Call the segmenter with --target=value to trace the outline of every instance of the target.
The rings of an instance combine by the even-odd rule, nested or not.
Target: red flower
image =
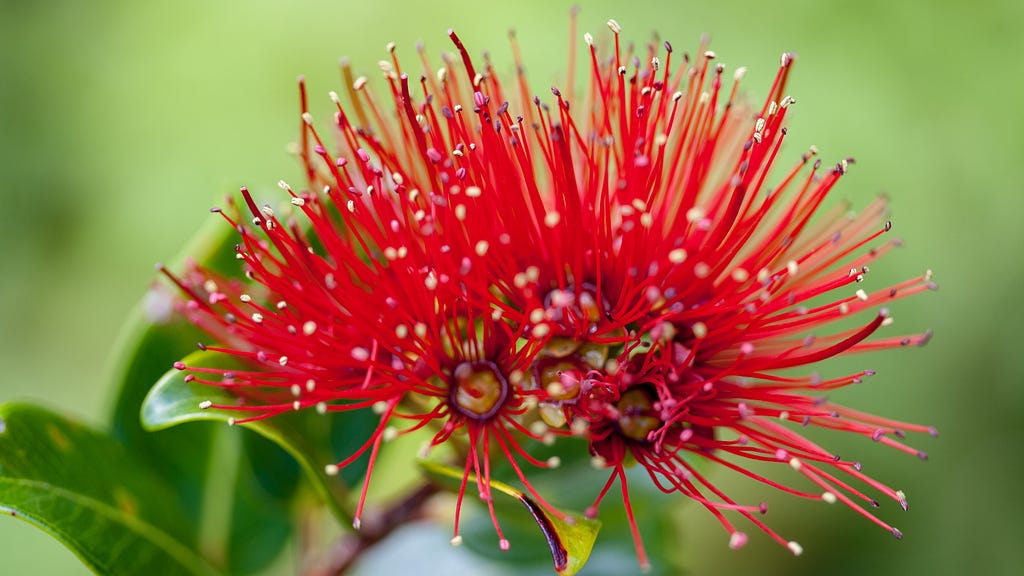
[[[284,217],[242,192],[252,223],[221,212],[240,233],[239,252],[251,292],[199,269],[174,279],[190,297],[189,315],[223,345],[206,349],[247,360],[252,371],[227,371],[177,365],[199,381],[234,391],[243,421],[313,406],[322,412],[375,408],[381,421],[360,451],[327,468],[334,472],[369,450],[371,458],[363,495],[381,442],[429,425],[435,447],[457,433],[467,438],[460,504],[471,474],[482,498],[490,504],[490,453],[499,451],[538,500],[519,463],[554,466],[529,455],[519,442],[575,434],[588,437],[593,455],[614,471],[593,509],[617,478],[632,522],[624,467],[636,460],[663,491],[683,493],[707,507],[731,533],[734,548],[746,540],[724,514],[735,510],[799,554],[799,546],[776,535],[757,518],[763,507],[736,505],[686,459],[693,452],[771,486],[802,496],[841,501],[898,535],[857,502],[875,503],[845,479],[858,481],[905,504],[904,497],[802,436],[800,425],[846,430],[916,454],[893,437],[927,428],[894,422],[830,404],[816,395],[861,380],[869,371],[829,380],[778,373],[844,353],[925,342],[927,335],[866,340],[889,320],[884,308],[854,329],[828,329],[833,322],[932,287],[928,274],[870,294],[855,289],[871,263],[895,245],[879,238],[890,229],[881,199],[857,217],[844,216],[845,208],[811,219],[852,159],[823,171],[813,148],[792,168],[778,175],[771,170],[786,134],[785,118],[794,100],[784,94],[792,57],[786,53],[765,104],[755,112],[736,96],[743,68],[723,87],[724,69],[703,46],[695,58],[677,56],[668,43],[621,51],[618,24],[609,20],[615,50],[602,57],[588,33],[591,81],[579,99],[573,86],[575,51],[570,49],[568,85],[547,105],[533,95],[522,73],[507,86],[488,62],[478,69],[453,31],[458,58],[447,58],[436,72],[420,49],[425,74],[410,82],[389,44],[390,61],[382,63],[388,94],[384,99],[346,67],[348,106],[335,93],[334,148],[321,138],[308,111],[303,83],[301,153],[308,182],[301,193],[282,182],[294,205]],[[749,472],[743,460],[785,461],[821,490],[811,495]],[[648,563],[634,521],[632,525],[642,565]]]
[[[682,493],[706,506],[730,532],[734,549],[747,541],[723,513],[735,510],[798,555],[801,547],[778,536],[754,516],[765,508],[734,503],[686,459],[693,452],[763,483],[797,495],[845,504],[900,538],[902,534],[857,503],[879,504],[848,482],[861,483],[907,506],[904,495],[861,473],[858,462],[846,461],[802,436],[799,427],[817,426],[855,433],[924,458],[924,454],[900,442],[906,431],[935,433],[932,428],[893,421],[830,404],[821,393],[861,381],[871,370],[829,380],[778,374],[781,370],[810,365],[843,353],[924,344],[931,333],[867,340],[877,329],[892,323],[884,303],[934,288],[929,273],[870,294],[853,286],[863,281],[872,263],[898,243],[879,239],[891,228],[882,198],[858,216],[847,216],[845,207],[810,220],[853,159],[848,159],[823,172],[813,147],[792,170],[773,178],[770,171],[785,135],[784,119],[794,99],[783,95],[793,56],[785,53],[770,95],[760,112],[751,114],[735,101],[735,83],[725,106],[718,106],[723,66],[712,66],[714,53],[706,51],[677,75],[659,71],[658,55],[650,48],[650,65],[627,70],[620,63],[617,23],[610,21],[617,42],[614,58],[601,64],[594,50],[592,83],[598,95],[586,133],[609,132],[615,149],[608,164],[591,166],[585,180],[617,183],[612,207],[625,213],[611,234],[620,278],[631,280],[650,302],[642,316],[629,318],[626,327],[639,336],[606,371],[576,372],[585,395],[568,411],[589,425],[586,433],[598,462],[614,470],[591,513],[617,478],[621,483],[626,507],[632,522],[624,468],[633,461],[643,465],[661,491]],[[742,460],[780,461],[791,466],[821,490],[814,494],[790,488],[748,470]],[[829,327],[838,320],[875,311],[861,326],[844,330]],[[633,531],[642,565],[646,560],[634,522]],[[681,87],[669,99],[665,86]]]

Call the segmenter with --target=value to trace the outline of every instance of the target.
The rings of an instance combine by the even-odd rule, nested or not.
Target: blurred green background
[[[626,37],[643,43],[655,28],[679,50],[694,50],[702,32],[712,33],[712,45],[728,68],[748,65],[746,92],[763,99],[783,50],[799,53],[790,89],[798,102],[791,115],[788,159],[815,143],[828,161],[852,155],[858,163],[836,192],[862,206],[880,191],[891,194],[895,230],[908,244],[875,266],[869,281],[874,289],[933,267],[942,290],[894,306],[898,327],[908,332],[932,327],[937,335],[927,348],[884,353],[832,365],[876,368],[880,375],[833,398],[856,407],[938,427],[942,437],[912,439],[932,457],[925,463],[858,439],[833,439],[845,458],[856,454],[869,472],[909,494],[910,513],[886,505],[880,513],[907,534],[901,543],[842,507],[794,501],[720,473],[715,476],[739,501],[769,501],[771,526],[804,544],[805,555],[797,560],[752,529],[748,548],[732,553],[717,522],[695,505],[683,508],[681,550],[693,574],[907,574],[1015,574],[1013,551],[1024,537],[1021,526],[1024,366],[1019,359],[1024,310],[1017,301],[1024,289],[1024,197],[1018,170],[1024,153],[1024,3],[1018,2],[869,1],[854,2],[583,2],[580,31],[604,32],[607,17],[618,18]],[[105,362],[123,320],[153,278],[153,263],[169,260],[209,215],[206,209],[242,185],[270,192],[279,178],[302,179],[285,149],[298,130],[295,76],[307,75],[317,112],[328,112],[327,90],[338,88],[337,57],[348,54],[359,71],[374,78],[387,41],[396,41],[408,67],[414,62],[413,42],[422,39],[433,54],[449,48],[444,31],[454,26],[475,55],[489,49],[503,72],[511,69],[505,31],[516,27],[535,90],[543,94],[562,72],[569,3],[326,1],[3,1],[0,9],[0,401],[31,398],[101,425],[113,393],[104,383]],[[78,574],[86,571],[53,540],[21,522],[0,520],[0,558],[7,574]]]

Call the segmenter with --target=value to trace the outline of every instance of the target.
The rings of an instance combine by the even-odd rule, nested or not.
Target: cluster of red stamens
[[[785,53],[764,106],[752,110],[736,95],[744,69],[736,70],[729,90],[711,51],[678,57],[669,44],[621,48],[618,23],[609,20],[614,49],[601,53],[588,33],[591,81],[578,95],[573,85],[576,51],[570,50],[568,90],[554,89],[551,107],[532,95],[512,40],[520,74],[507,86],[488,61],[478,70],[454,31],[449,34],[457,50],[435,70],[420,48],[424,74],[417,79],[404,73],[392,44],[381,66],[387,86],[384,98],[346,67],[348,105],[334,92],[333,138],[322,139],[308,111],[303,83],[301,156],[307,180],[301,192],[282,182],[292,204],[279,214],[242,191],[248,216],[217,210],[241,235],[237,250],[248,281],[225,281],[196,266],[173,279],[187,295],[186,313],[222,344],[204,349],[245,360],[251,371],[221,370],[177,364],[194,380],[231,390],[239,403],[214,407],[239,412],[237,423],[309,408],[324,412],[376,409],[381,419],[361,450],[328,467],[332,473],[370,451],[364,498],[381,442],[425,427],[434,431],[431,447],[461,436],[455,450],[465,456],[459,504],[472,477],[506,548],[491,502],[491,457],[497,450],[540,504],[551,508],[530,484],[520,462],[552,468],[558,459],[538,460],[523,447],[524,438],[550,442],[565,434],[588,438],[593,460],[613,472],[591,510],[618,479],[642,564],[647,564],[630,506],[624,467],[639,463],[661,491],[681,493],[706,507],[730,533],[733,548],[747,540],[726,515],[737,513],[798,554],[800,546],[777,535],[758,519],[765,507],[736,504],[693,466],[692,453],[795,496],[842,502],[896,535],[901,534],[862,506],[878,504],[855,485],[863,485],[906,505],[904,496],[804,437],[800,427],[837,428],[919,455],[901,442],[904,432],[932,430],[854,411],[825,401],[821,393],[860,381],[870,370],[831,379],[780,373],[845,353],[924,343],[928,334],[867,339],[891,321],[882,305],[933,287],[928,274],[870,293],[857,289],[872,262],[896,245],[881,238],[890,228],[882,198],[854,217],[842,206],[814,216],[852,160],[824,169],[813,147],[789,171],[771,173],[786,133],[785,119],[794,100],[784,93],[793,58]],[[814,493],[791,488],[746,469],[748,460],[785,462],[814,486]],[[832,322],[864,312],[869,318],[853,329],[827,331]]]

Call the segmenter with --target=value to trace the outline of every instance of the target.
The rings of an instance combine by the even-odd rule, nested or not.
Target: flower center
[[[637,441],[647,441],[649,433],[659,428],[662,423],[656,414],[650,394],[645,388],[631,388],[623,393],[615,406],[620,415],[616,423],[619,430],[625,437]]]
[[[451,404],[459,412],[465,416],[475,420],[486,420],[492,417],[501,407],[508,394],[508,383],[496,365],[487,361],[462,362],[455,369],[453,375],[453,384],[451,390]]]

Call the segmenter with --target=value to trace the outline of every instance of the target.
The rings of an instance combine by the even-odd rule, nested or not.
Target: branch
[[[343,535],[328,550],[325,561],[305,572],[305,576],[338,576],[345,573],[360,557],[364,552],[385,538],[393,531],[407,522],[422,516],[422,507],[439,490],[434,484],[428,483],[421,486],[406,498],[398,502],[393,506],[379,513],[366,515],[359,531]]]

